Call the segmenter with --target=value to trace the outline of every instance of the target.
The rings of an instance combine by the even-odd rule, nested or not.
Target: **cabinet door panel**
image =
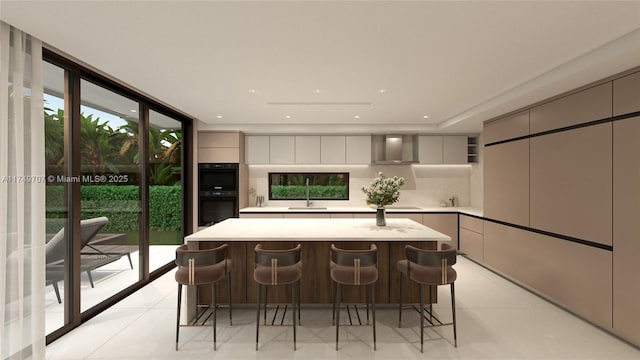
[[[613,115],[615,116],[640,111],[640,72],[637,72],[613,81]]]
[[[443,136],[419,136],[419,162],[422,164],[443,164]]]
[[[269,136],[246,136],[245,139],[245,162],[248,164],[269,164]]]
[[[460,223],[460,227],[463,228],[482,234],[483,232],[483,220],[478,218],[473,217],[464,215],[461,214],[459,219]]]
[[[640,117],[614,122],[614,163],[613,171],[614,185],[613,250],[613,321],[614,331],[624,338],[640,346],[640,313],[638,309],[638,302],[640,298],[640,282],[636,279],[640,271],[640,245],[637,219],[640,212],[640,154],[636,149],[640,132]]]
[[[204,131],[202,132],[198,132],[197,136],[198,142],[198,147],[214,147],[218,148],[222,147],[229,148],[238,148],[240,145],[240,132],[208,132]]]
[[[468,136],[443,136],[443,164],[466,164],[468,161]]]
[[[203,163],[239,163],[240,161],[238,148],[206,148],[208,147],[202,148],[199,147],[197,156],[198,162]]]
[[[484,227],[484,264],[506,276],[597,324],[606,328],[611,328],[612,310],[612,255],[609,251],[486,221]]]
[[[269,150],[270,152],[270,164],[294,164],[295,160],[295,143],[294,136],[270,136],[269,142],[270,144]]]
[[[525,139],[487,147],[484,151],[484,216],[489,218],[525,226],[529,226],[529,140]]]
[[[483,263],[483,235],[460,227],[460,251],[464,252],[470,258]]]
[[[608,245],[612,244],[612,123],[606,123],[573,130],[531,138],[531,178],[530,194],[531,208],[530,227]]]
[[[320,164],[320,136],[295,136],[295,164]]]
[[[371,163],[371,136],[346,136],[346,164],[367,165]]]
[[[321,136],[321,164],[345,164],[346,158],[345,152],[346,152],[345,136]]]
[[[601,119],[607,118],[612,116],[612,83],[608,82],[552,101],[530,109],[530,129],[532,134]]]
[[[484,124],[483,133],[485,144],[506,140],[528,135],[529,133],[529,110],[528,110]]]

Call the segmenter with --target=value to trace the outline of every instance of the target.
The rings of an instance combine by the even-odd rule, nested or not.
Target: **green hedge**
[[[309,189],[310,198],[315,199],[348,199],[348,187],[345,185],[329,185],[325,186],[321,185],[311,185]],[[286,186],[280,185],[271,185],[271,199],[305,199],[306,195],[307,187],[303,185],[290,185]]]
[[[139,200],[138,185],[87,185],[81,187],[81,213],[83,219],[105,216],[109,218],[109,223],[105,228],[105,232],[117,232],[138,231]],[[182,224],[182,194],[181,185],[166,186],[162,185],[152,185],[149,189],[149,211],[150,215],[149,226],[151,231],[180,231]],[[57,218],[64,218],[66,213],[61,211],[64,197],[64,186],[47,186],[46,190],[47,216],[47,232],[54,232],[60,229],[60,222],[50,219]]]

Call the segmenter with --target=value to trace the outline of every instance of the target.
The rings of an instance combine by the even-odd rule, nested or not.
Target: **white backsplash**
[[[456,206],[478,206],[471,203],[471,183],[472,165],[342,165],[329,166],[325,165],[308,166],[294,165],[250,165],[249,170],[249,188],[255,189],[256,193],[250,195],[249,206],[255,206],[255,195],[265,195],[265,206],[301,206],[302,201],[268,201],[268,172],[348,172],[350,177],[349,192],[349,200],[314,201],[314,206],[366,206],[366,198],[360,187],[369,183],[380,171],[389,177],[395,176],[404,177],[406,181],[401,190],[399,202],[393,205],[416,206],[439,206],[441,202],[455,196],[457,200]]]

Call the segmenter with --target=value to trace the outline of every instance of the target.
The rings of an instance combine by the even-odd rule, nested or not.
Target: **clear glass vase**
[[[378,207],[376,213],[376,225],[379,226],[386,226],[385,213],[385,208],[383,207]]]

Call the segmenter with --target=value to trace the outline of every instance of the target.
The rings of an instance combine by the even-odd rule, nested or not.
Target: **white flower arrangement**
[[[383,173],[379,172],[377,178],[373,179],[369,185],[362,186],[362,191],[367,195],[367,205],[373,204],[379,207],[390,205],[398,201],[399,197],[400,186],[404,185],[405,179],[401,177],[394,176],[393,178],[384,177]]]

